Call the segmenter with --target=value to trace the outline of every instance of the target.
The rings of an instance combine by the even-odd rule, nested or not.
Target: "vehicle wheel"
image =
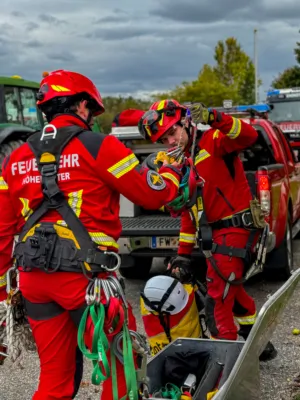
[[[267,278],[287,280],[291,275],[293,271],[293,249],[292,228],[292,224],[290,214],[288,218],[285,235],[280,247],[271,252],[268,258],[268,267],[266,270],[266,274]]]
[[[121,266],[119,270],[121,274],[124,278],[131,279],[137,279],[146,280],[149,276],[149,275],[152,265],[153,258],[151,257],[137,257],[139,258],[134,258],[134,264],[127,267],[123,267]]]
[[[0,173],[2,169],[2,164],[5,157],[9,155],[16,149],[25,143],[24,141],[20,140],[12,140],[8,142],[0,145]]]

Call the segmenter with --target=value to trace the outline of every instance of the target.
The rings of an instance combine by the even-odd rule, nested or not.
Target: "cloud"
[[[231,36],[235,36],[249,56],[253,57],[253,29],[258,28],[257,42],[259,73],[264,83],[261,93],[268,88],[273,78],[284,69],[295,64],[293,50],[300,37],[298,32],[299,26],[300,4],[299,0],[251,0],[219,0],[213,3],[208,0],[145,0],[141,2],[137,0],[101,0],[101,4],[91,0],[53,0],[41,4],[40,0],[3,0],[4,4],[0,16],[0,75],[18,74],[28,79],[40,81],[42,71],[63,68],[74,70],[85,74],[94,80],[103,95],[144,93],[171,89],[182,82],[195,79],[204,63],[214,64],[214,48],[217,42]]]
[[[30,48],[40,48],[44,45],[43,44],[41,41],[33,39],[34,40],[28,40],[30,41],[26,42],[25,46],[28,46]]]
[[[36,30],[40,28],[40,25],[35,22],[27,22],[25,25],[27,32],[30,32]]]
[[[184,1],[178,0],[166,0],[163,2],[159,1],[157,6],[150,10],[150,14],[159,18],[182,22],[207,24],[219,21],[247,21],[251,20],[260,21],[270,21],[276,19],[299,19],[300,8],[300,4],[297,0],[290,1],[286,1],[254,0],[250,2],[247,0],[233,0],[219,1],[218,5],[213,6],[210,0],[188,0]]]
[[[67,23],[66,22],[66,20],[64,20],[57,18],[52,15],[48,14],[40,14],[38,17],[39,21],[42,22],[48,23],[55,26],[56,26]]]
[[[48,58],[51,60],[62,62],[67,62],[67,63],[76,61],[76,59],[75,55],[67,51],[63,52],[57,53],[49,53]]]

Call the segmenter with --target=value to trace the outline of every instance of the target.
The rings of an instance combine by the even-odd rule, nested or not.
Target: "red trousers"
[[[248,295],[242,285],[228,285],[217,273],[208,260],[207,265],[207,295],[205,307],[208,327],[212,337],[218,339],[237,340],[238,336],[238,329],[233,318],[235,317],[242,331],[243,325],[249,334],[249,327],[254,324],[256,315],[256,306],[253,298]],[[214,254],[213,256],[220,271],[227,279],[233,272],[235,275],[235,279],[239,279],[243,277],[244,263],[243,259],[219,254]],[[221,233],[214,235],[214,242],[221,245],[232,246],[244,249],[248,240],[249,232],[244,230],[238,233],[226,230],[226,235]]]
[[[29,319],[33,334],[36,343],[40,361],[40,375],[38,389],[31,399],[38,400],[71,400],[79,386],[82,375],[82,355],[77,346],[77,325],[71,315],[73,310],[79,309],[85,305],[85,293],[88,281],[82,274],[63,272],[47,274],[39,270],[20,273],[20,288],[25,299],[32,303],[57,304],[64,310],[51,318],[45,319],[41,316]],[[122,364],[117,360],[117,378],[120,398],[126,394],[126,384]],[[113,400],[111,377],[103,383],[102,399]],[[136,330],[136,323],[130,307],[129,318],[129,329]],[[93,331],[87,333],[86,345],[90,347]]]

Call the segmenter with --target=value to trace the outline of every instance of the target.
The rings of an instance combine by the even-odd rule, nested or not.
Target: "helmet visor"
[[[146,131],[149,136],[155,135],[158,131],[158,127],[157,125],[160,120],[161,120],[162,116],[162,110],[156,111],[158,110],[148,110],[142,117],[139,126],[140,130],[145,131]]]

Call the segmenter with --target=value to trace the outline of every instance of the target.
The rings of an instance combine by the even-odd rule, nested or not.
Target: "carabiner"
[[[106,279],[102,279],[102,286],[104,294],[106,301],[107,305],[109,302],[111,297],[111,293],[110,290],[109,285]]]
[[[93,295],[95,299],[95,302],[96,304],[100,304],[101,300],[101,284],[102,280],[98,278],[95,279],[94,291]]]
[[[85,298],[87,305],[91,305],[95,301],[95,297],[93,293],[95,282],[95,280],[91,280],[93,281],[90,281],[87,287],[86,292]]]
[[[7,271],[6,276],[6,281],[7,279],[6,286],[6,290],[7,294],[12,293],[12,292],[15,293],[19,291],[18,284],[19,280],[18,271],[15,266],[13,266]],[[12,278],[11,276],[13,272],[15,272],[17,273],[17,277],[16,279],[17,283],[17,287],[16,288],[12,288]]]
[[[118,279],[114,276],[108,276],[107,280],[109,281],[114,288],[116,293],[121,297],[123,303],[126,309],[128,309],[128,303],[126,298],[122,287],[121,284]]]
[[[109,272],[113,272],[119,269],[119,268],[121,264],[121,258],[119,254],[115,252],[105,251],[104,252],[105,255],[113,256],[115,257],[117,261],[116,265],[111,268],[107,267],[108,266],[102,265],[102,267],[103,269]]]

